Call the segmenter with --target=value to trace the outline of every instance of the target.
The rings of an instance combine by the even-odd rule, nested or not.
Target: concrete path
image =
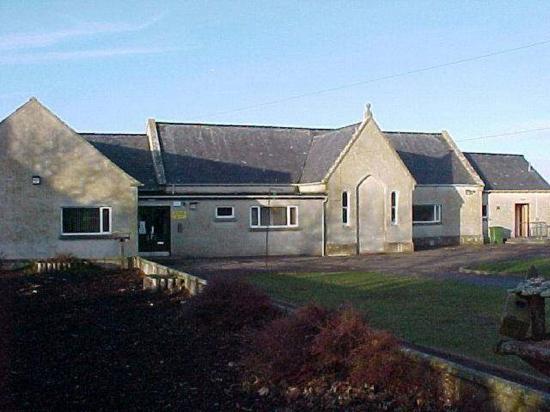
[[[485,246],[465,246],[445,248],[397,254],[379,254],[339,257],[284,257],[195,259],[172,257],[154,259],[158,262],[207,279],[217,275],[251,275],[259,273],[347,272],[361,272],[370,271],[400,275],[423,276],[438,279],[452,279],[482,285],[514,287],[523,277],[467,274],[459,272],[459,267],[470,266],[480,262],[525,259],[536,257],[550,257],[550,247],[546,245],[521,245]]]

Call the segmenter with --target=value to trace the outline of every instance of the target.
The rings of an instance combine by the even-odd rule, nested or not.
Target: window
[[[483,219],[487,219],[488,218],[487,211],[487,205],[482,205],[482,217]]]
[[[413,223],[441,223],[441,205],[413,205]]]
[[[219,206],[221,207],[216,207],[216,216],[215,214],[216,219],[231,219],[235,217],[234,211],[234,207],[230,206]]]
[[[398,220],[398,193],[394,191],[392,191],[390,196],[391,212],[391,223],[393,224],[397,224]]]
[[[71,235],[111,234],[111,207],[67,207],[62,209],[62,234]]]
[[[345,192],[342,193],[342,223],[348,225],[349,223],[349,193],[345,191]]]
[[[282,227],[298,227],[298,210],[296,206],[276,207],[268,207],[252,206],[250,212],[250,226],[253,228]]]

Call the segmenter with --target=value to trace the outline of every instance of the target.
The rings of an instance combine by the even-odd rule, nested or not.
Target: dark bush
[[[6,258],[4,253],[0,250],[0,271],[4,269],[6,265],[6,261],[5,263]]]
[[[83,261],[83,260],[78,258],[72,254],[68,253],[59,253],[54,256],[54,257],[46,259],[47,262],[58,263],[74,263],[72,264],[84,262]]]
[[[313,361],[311,350],[311,344],[326,322],[329,316],[329,312],[321,307],[311,305],[299,309],[295,314],[274,320],[262,330],[256,333],[252,341],[249,354],[245,362],[248,370],[253,374],[259,376],[267,383],[276,385],[288,383],[292,385],[306,382],[314,377],[317,372],[311,368]]]
[[[351,308],[345,308],[337,312],[332,313],[313,340],[311,346],[311,352],[315,361],[314,367],[317,372],[325,376],[337,379],[345,379],[349,374],[354,362],[355,349],[369,341],[374,333],[363,320],[360,314]]]
[[[394,404],[402,406],[413,405],[429,405],[443,407],[444,401],[440,387],[442,382],[441,375],[423,362],[412,359],[401,351],[399,343],[393,335],[383,331],[373,331],[367,339],[354,349],[351,356],[352,360],[349,377],[350,382],[355,386],[364,385],[372,385],[378,391],[390,392],[394,398]]]
[[[246,327],[254,328],[262,325],[279,315],[279,310],[274,307],[269,297],[246,281],[228,276],[222,276],[210,281],[203,291],[189,300],[186,315],[200,326],[211,328],[217,328],[221,331],[234,331]]]

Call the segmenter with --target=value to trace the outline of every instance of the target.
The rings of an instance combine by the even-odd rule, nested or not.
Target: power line
[[[522,134],[534,132],[550,130],[550,127],[544,127],[542,128],[528,129],[498,134],[490,135],[479,136],[470,138],[455,140],[458,142],[487,139],[491,138],[495,138],[509,136]]]
[[[466,63],[505,54],[545,45],[550,43],[550,39],[546,40],[527,44],[512,48],[498,50],[493,52],[433,65],[393,74],[341,85],[337,86],[290,96],[285,98],[278,99],[224,111],[222,111],[199,117],[210,117],[239,112],[277,104],[304,98],[337,91],[366,84],[387,80],[419,73],[442,68]]]

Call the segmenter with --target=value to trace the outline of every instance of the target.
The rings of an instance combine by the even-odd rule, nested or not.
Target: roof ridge
[[[142,136],[146,136],[146,133],[141,133],[135,132],[137,133],[123,132],[119,132],[121,133],[115,132],[77,132],[78,134],[83,135],[107,135],[130,136],[134,136],[138,135]]]
[[[512,156],[525,157],[525,155],[524,154],[510,153],[502,153],[482,152],[473,152],[465,151],[464,154],[477,154],[482,155],[501,156]]]
[[[354,123],[349,125],[334,129],[328,129],[326,133],[322,133],[311,137],[314,139],[317,139],[328,135],[342,131],[344,129],[354,127],[358,127],[362,124],[360,123]]]
[[[181,122],[159,121],[155,121],[159,124],[179,125],[194,126],[206,126],[229,127],[234,127],[257,128],[261,128],[284,129],[295,129],[309,131],[322,130],[330,131],[338,129],[330,128],[314,127],[292,126],[264,125],[237,124],[206,123],[190,122]]]
[[[442,135],[442,132],[427,132],[409,131],[382,131],[382,133],[401,134],[428,134],[433,135],[437,134]]]

